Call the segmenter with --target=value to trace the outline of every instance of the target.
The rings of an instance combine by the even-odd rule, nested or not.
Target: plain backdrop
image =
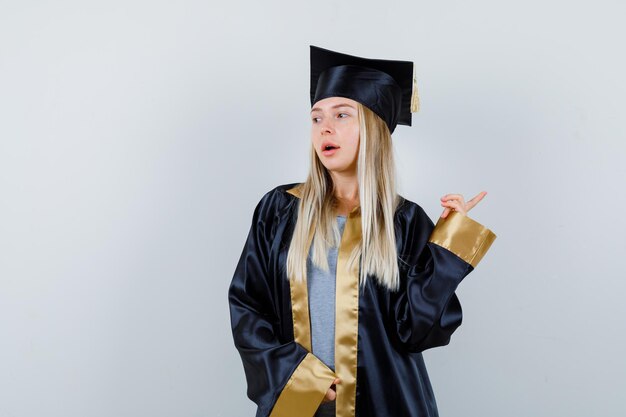
[[[248,232],[254,207],[264,193],[278,185],[306,179],[310,143],[309,44],[364,57],[414,61],[422,107],[411,127],[399,126],[393,134],[401,195],[421,205],[435,222],[440,213],[439,196],[459,192],[468,198],[485,189],[489,194],[469,215],[499,235],[488,254],[458,290],[465,318],[449,345],[424,352],[441,417],[623,416],[626,373],[625,279],[621,262],[626,255],[624,210],[626,59],[623,52],[623,2],[546,0],[508,1],[246,1],[0,1],[0,417],[235,417],[255,415],[255,405],[247,399],[243,368],[230,333],[227,290]]]

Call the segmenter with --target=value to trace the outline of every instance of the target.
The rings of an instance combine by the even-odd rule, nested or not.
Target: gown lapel
[[[359,295],[358,287],[359,279],[359,261],[352,268],[348,268],[348,260],[353,249],[360,244],[362,235],[360,207],[356,207],[347,217],[338,251],[336,277],[335,344],[335,372],[341,380],[340,384],[336,385],[336,417],[355,417],[358,340]],[[290,291],[295,341],[311,352],[311,336],[307,284],[306,279],[299,282],[290,281]],[[286,191],[301,199],[302,183]],[[309,243],[313,240],[310,234]]]

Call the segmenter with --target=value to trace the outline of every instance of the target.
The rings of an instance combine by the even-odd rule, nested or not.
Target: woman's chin
[[[349,169],[348,165],[332,164],[328,164],[324,166],[328,169],[327,170],[333,173],[339,173],[343,174],[348,173]]]
[[[352,164],[352,170],[356,170],[356,164],[343,161],[338,158],[332,156],[328,157],[322,155],[318,155],[321,162],[324,167],[329,171],[336,173],[345,173],[350,170]]]

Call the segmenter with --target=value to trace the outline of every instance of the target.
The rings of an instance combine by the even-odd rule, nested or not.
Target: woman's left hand
[[[440,217],[445,219],[451,211],[456,211],[464,215],[480,201],[488,193],[485,191],[483,191],[467,202],[465,202],[462,195],[458,194],[448,194],[442,197],[441,198],[441,205],[445,208],[443,212]]]

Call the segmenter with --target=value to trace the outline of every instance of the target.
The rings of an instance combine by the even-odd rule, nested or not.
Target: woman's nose
[[[332,122],[327,120],[325,120],[322,122],[321,129],[322,134],[328,133],[332,133],[333,129]]]

